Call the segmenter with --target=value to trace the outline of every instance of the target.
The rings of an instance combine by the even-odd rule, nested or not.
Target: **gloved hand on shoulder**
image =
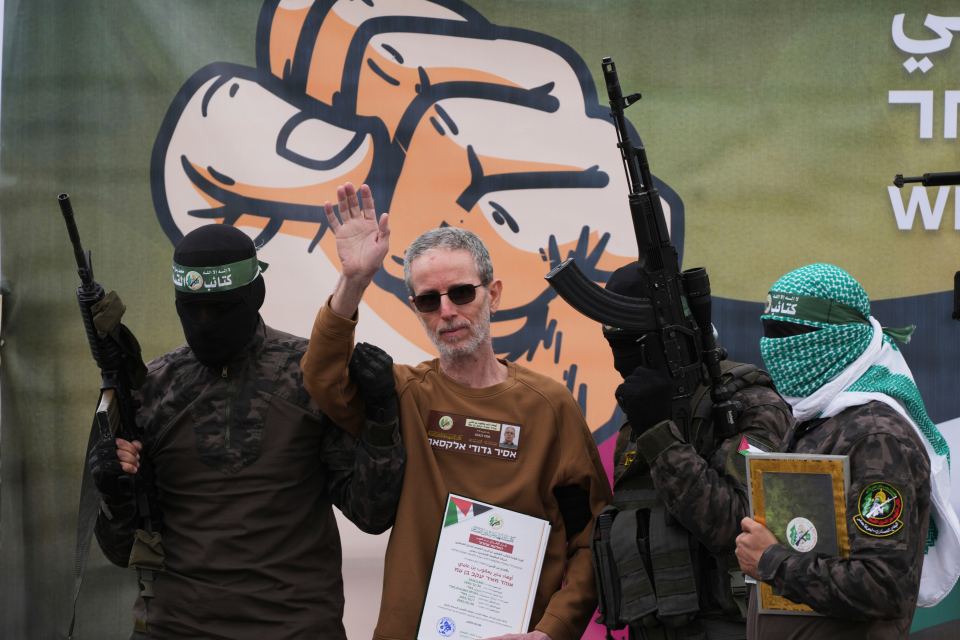
[[[640,366],[633,370],[616,389],[615,396],[619,405],[626,415],[635,435],[639,435],[655,425],[670,418],[672,399],[672,381],[664,372]]]
[[[349,365],[349,375],[357,386],[359,394],[363,400],[368,421],[381,425],[395,423],[398,417],[398,410],[392,357],[375,345],[361,342],[356,344]],[[371,444],[384,445],[390,442],[379,442],[384,439],[375,436]]]

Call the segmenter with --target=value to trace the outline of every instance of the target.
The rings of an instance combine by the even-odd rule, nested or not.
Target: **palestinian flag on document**
[[[491,506],[476,502],[457,496],[450,494],[448,500],[446,511],[443,523],[443,528],[472,518],[490,510]]]

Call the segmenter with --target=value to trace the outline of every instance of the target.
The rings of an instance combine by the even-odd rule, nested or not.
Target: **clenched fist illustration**
[[[380,211],[391,212],[391,252],[366,295],[357,337],[384,346],[398,362],[415,362],[430,356],[434,349],[406,302],[401,259],[408,244],[422,232],[440,225],[455,225],[476,232],[489,247],[497,276],[504,281],[501,309],[493,318],[494,348],[500,354],[568,384],[600,440],[613,433],[617,419],[613,391],[619,381],[598,325],[574,312],[543,280],[550,268],[572,254],[586,274],[602,285],[612,270],[637,257],[626,197],[627,186],[608,109],[599,104],[592,78],[581,58],[566,44],[536,32],[493,25],[464,2],[416,0],[271,0],[263,6],[257,31],[256,68],[217,62],[198,70],[175,96],[155,143],[151,169],[155,209],[168,237],[174,242],[197,226],[216,221],[241,227],[261,246],[260,258],[270,264],[265,321],[281,330],[308,336],[315,313],[336,282],[338,258],[321,207],[344,181],[370,184]],[[658,182],[676,242],[682,215],[678,197]]]

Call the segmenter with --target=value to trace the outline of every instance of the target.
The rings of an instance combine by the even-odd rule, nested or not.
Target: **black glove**
[[[349,365],[349,373],[353,382],[357,384],[359,393],[366,407],[366,414],[369,419],[382,424],[394,420],[397,416],[397,406],[392,358],[380,348],[370,344],[361,342],[356,344]]]
[[[123,471],[117,453],[117,444],[113,437],[102,440],[90,450],[87,463],[92,478],[96,487],[103,497],[110,501],[120,501],[132,497],[133,478]]]
[[[118,349],[120,356],[120,363],[127,376],[132,389],[139,389],[145,380],[147,369],[143,362],[141,348],[134,334],[121,321],[126,309],[125,305],[115,291],[111,291],[91,307],[93,324],[100,338],[112,340]]]
[[[639,435],[655,425],[671,417],[672,383],[669,377],[658,370],[638,366],[616,389],[615,396],[619,405],[626,415],[635,435]]]

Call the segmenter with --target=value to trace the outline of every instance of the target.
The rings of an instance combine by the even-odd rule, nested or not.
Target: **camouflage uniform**
[[[848,559],[822,557],[796,552],[782,545],[773,545],[764,552],[758,566],[761,579],[773,586],[776,593],[808,605],[826,617],[787,615],[758,615],[753,594],[748,625],[750,637],[786,639],[825,638],[907,638],[916,604],[930,512],[929,460],[923,446],[911,425],[888,405],[875,401],[849,408],[829,419],[802,422],[789,437],[784,451],[808,454],[833,454],[849,456],[850,486],[846,503],[850,555]],[[879,525],[864,517],[864,495],[874,487],[885,486],[891,495],[898,494],[902,508],[897,522]]]
[[[745,637],[744,620],[745,589],[732,553],[742,518],[749,514],[745,475],[745,458],[738,451],[743,437],[753,446],[768,451],[778,449],[793,422],[789,407],[769,385],[769,378],[760,373],[756,385],[743,387],[731,399],[742,404],[743,410],[737,421],[736,432],[716,444],[711,420],[695,420],[690,444],[672,421],[665,421],[646,431],[634,442],[629,441],[630,427],[627,423],[619,434],[615,455],[614,505],[622,508],[649,508],[657,502],[665,507],[674,534],[689,537],[699,611],[694,621],[675,629],[637,625],[633,632],[635,638],[687,638],[732,639]],[[648,541],[650,523],[641,519],[638,535]],[[732,596],[733,589],[738,590],[739,604]],[[649,548],[646,563],[650,567]]]
[[[216,371],[201,364],[185,346],[154,360],[139,395],[138,420],[144,446],[142,455],[155,469],[156,499],[162,514],[166,571],[157,574],[147,613],[150,637],[255,638],[344,638],[340,542],[331,502],[363,530],[378,534],[392,525],[401,486],[405,455],[393,425],[366,425],[359,440],[322,415],[303,388],[299,364],[307,341],[261,326],[240,359]],[[103,552],[113,563],[126,567],[133,540],[132,505],[108,505],[98,518],[96,533]]]

